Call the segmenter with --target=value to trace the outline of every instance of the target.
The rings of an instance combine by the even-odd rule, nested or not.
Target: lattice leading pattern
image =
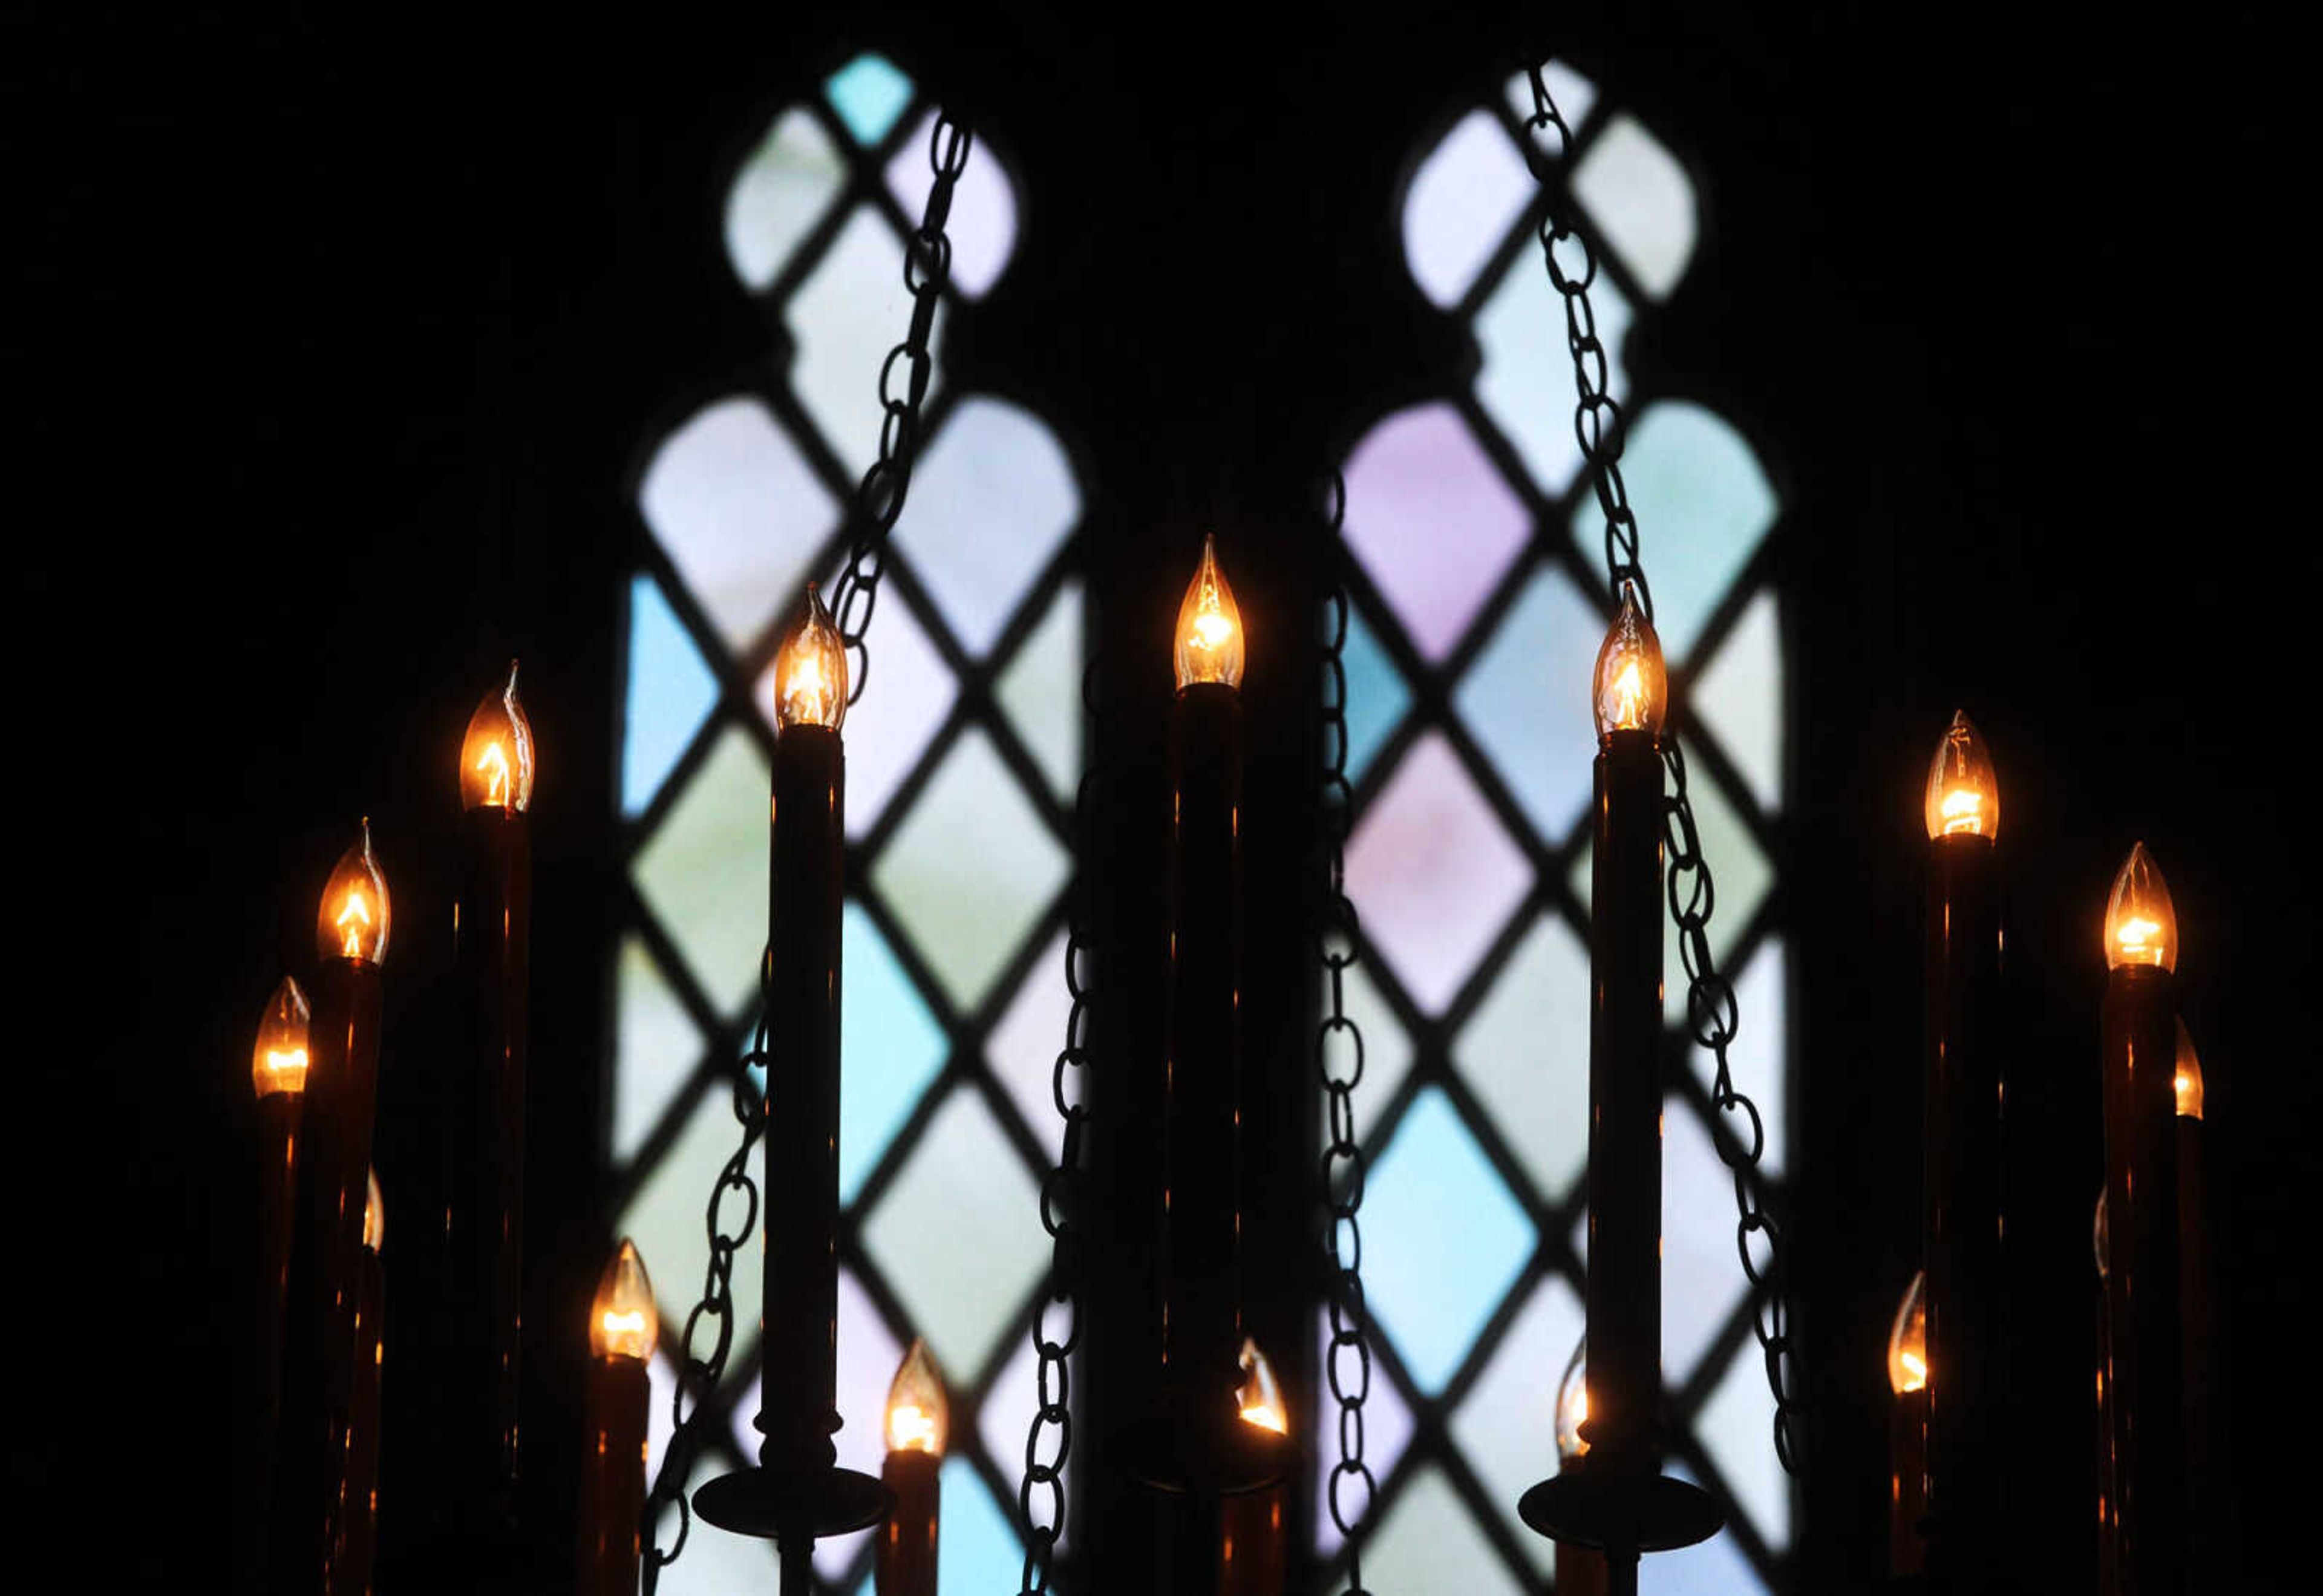
[[[1019,405],[950,389],[937,368],[909,509],[895,532],[872,647],[872,684],[846,720],[849,893],[846,916],[839,1461],[876,1474],[887,1381],[914,1335],[923,1335],[944,1372],[952,1405],[941,1575],[951,1589],[1015,1589],[1023,1551],[1009,1518],[1033,1374],[1025,1328],[1049,1251],[1034,1203],[1055,1122],[1049,1079],[1066,996],[1057,985],[1070,800],[1081,771],[1082,594],[1070,570],[1083,499],[1074,467],[1048,427]],[[772,654],[805,581],[840,572],[843,505],[877,448],[879,365],[908,315],[902,252],[926,192],[932,105],[891,62],[865,53],[776,117],[730,184],[723,223],[729,264],[767,319],[758,369],[707,392],[651,447],[637,487],[639,563],[629,585],[620,783],[629,892],[616,976],[616,1054],[607,1142],[621,1230],[636,1237],[661,1298],[665,1349],[675,1344],[707,1257],[702,1205],[738,1136],[726,1088],[755,1027],[766,898]],[[962,176],[950,220],[956,296],[979,298],[1004,272],[1015,241],[1015,195],[987,145]],[[694,1482],[756,1459],[759,1241],[736,1256],[737,1344]],[[772,1586],[770,1546],[699,1527],[659,1587],[676,1593]],[[837,1589],[868,1588],[868,1532],[819,1546],[817,1571]],[[666,1442],[670,1365],[656,1355],[652,1467]]]

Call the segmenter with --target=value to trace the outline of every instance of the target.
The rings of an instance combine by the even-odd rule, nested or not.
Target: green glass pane
[[[801,240],[818,221],[845,181],[844,160],[818,119],[803,108],[793,108],[780,117],[741,168],[728,196],[723,226],[729,258],[739,280],[751,289],[763,289],[774,281]]]
[[[944,1061],[949,1041],[861,903],[851,899],[845,907],[842,934],[843,971],[842,1023],[845,1065],[841,1100],[840,1186],[841,1203],[850,1203]]]
[[[1782,807],[1783,703],[1784,689],[1776,601],[1770,589],[1757,594],[1739,616],[1719,651],[1694,683],[1689,696],[1694,712],[1707,725],[1749,784],[1761,810],[1772,814]]]
[[[925,1127],[919,1144],[871,1215],[863,1232],[871,1256],[934,1355],[955,1381],[977,1379],[1048,1259],[1049,1245],[1037,1215],[1035,1183],[974,1089],[954,1089]]]
[[[794,344],[791,388],[850,479],[858,479],[875,459],[883,414],[877,386],[880,367],[909,321],[912,301],[903,280],[902,243],[874,206],[859,205],[785,307],[785,321]],[[940,351],[946,317],[940,311],[929,345]],[[941,383],[940,367],[931,383]]]
[[[1558,843],[1588,808],[1597,743],[1587,689],[1606,625],[1604,619],[1561,570],[1544,566],[1530,579],[1455,692],[1455,704],[1543,841]]]
[[[1472,1387],[1452,1423],[1453,1435],[1460,1451],[1503,1514],[1511,1537],[1526,1547],[1540,1573],[1554,1573],[1554,1544],[1529,1530],[1517,1516],[1516,1504],[1526,1490],[1558,1469],[1554,1436],[1554,1400],[1559,1382],[1585,1327],[1585,1311],[1574,1284],[1558,1275],[1543,1281],[1512,1320],[1483,1373]]]
[[[729,726],[634,862],[633,876],[647,903],[680,949],[693,977],[721,1010],[736,1014],[757,991],[761,951],[767,936],[769,771],[758,748],[742,729]]]
[[[1586,1168],[1588,1133],[1589,966],[1586,949],[1558,917],[1547,915],[1537,919],[1460,1034],[1454,1051],[1457,1066],[1546,1200],[1559,1200]]]
[[[1363,1046],[1363,1074],[1353,1096],[1359,1134],[1369,1135],[1408,1072],[1413,1057],[1412,1042],[1364,963],[1358,963],[1347,970],[1341,980],[1345,1012],[1358,1030]],[[1345,1076],[1349,1067],[1344,1062],[1347,1042],[1331,1041],[1333,1072]],[[1318,1012],[1327,1012],[1330,995],[1327,976],[1319,979]],[[1327,1125],[1318,1124],[1318,1149],[1327,1138]]]
[[[705,1042],[660,972],[645,943],[636,936],[623,937],[617,958],[617,1021],[611,1155],[616,1162],[626,1162],[661,1121],[674,1094],[691,1077],[702,1059]]]
[[[967,652],[978,657],[988,652],[1024,601],[1033,578],[1043,569],[1080,514],[1080,490],[1063,448],[1045,424],[1020,406],[984,395],[964,395],[932,441],[914,474],[913,509],[896,526],[895,538]]]
[[[864,52],[852,60],[826,80],[825,94],[850,133],[865,146],[877,144],[887,133],[909,101],[913,87],[910,79],[890,61],[875,52]]]
[[[1534,1246],[1534,1229],[1441,1090],[1431,1087],[1419,1094],[1367,1180],[1363,1218],[1366,1285],[1370,1306],[1423,1392],[1438,1390],[1464,1361],[1474,1337],[1513,1281]]]
[[[1621,455],[1626,486],[1641,524],[1655,608],[1655,625],[1666,655],[1673,663],[1685,660],[1703,624],[1774,522],[1778,503],[1749,444],[1717,415],[1692,402],[1666,401],[1651,405],[1631,419]],[[1603,523],[1592,495],[1580,498],[1570,522],[1577,547],[1593,561],[1602,557]]]
[[[1401,720],[1411,702],[1411,693],[1359,607],[1351,602],[1342,659],[1346,688],[1346,773],[1350,782],[1360,782],[1384,742]]]
[[[1071,803],[1081,773],[1083,724],[1080,698],[1084,632],[1083,592],[1079,582],[1061,582],[1049,608],[997,680],[996,697],[1060,803]]]
[[[640,572],[632,579],[621,755],[622,804],[624,815],[633,817],[646,809],[716,702],[719,690],[715,676],[652,576]]]
[[[1403,1489],[1363,1551],[1364,1586],[1380,1591],[1458,1592],[1462,1596],[1521,1596],[1523,1587],[1486,1539],[1440,1470],[1431,1465],[1419,1471]]]
[[[1774,1404],[1755,1342],[1746,1342],[1694,1420],[1694,1430],[1722,1477],[1733,1502],[1741,1508],[1769,1548],[1779,1553],[1789,1544],[1791,1527],[1791,1492],[1772,1445]]]
[[[1694,187],[1674,156],[1633,118],[1616,114],[1589,144],[1571,175],[1571,187],[1593,223],[1649,298],[1663,298],[1677,285],[1693,256],[1698,234]]]
[[[1069,873],[1067,858],[979,729],[962,734],[872,868],[873,883],[903,922],[915,946],[957,1007],[973,1011],[1060,889]]]
[[[1538,251],[1520,252],[1477,316],[1474,326],[1483,360],[1474,388],[1480,403],[1519,453],[1538,486],[1551,497],[1562,494],[1574,481],[1583,462],[1574,427],[1576,392],[1561,297],[1547,279]],[[1627,378],[1621,354],[1633,312],[1624,298],[1601,275],[1591,293],[1600,338],[1608,353],[1608,387],[1617,400],[1627,397]],[[1657,520],[1655,501],[1638,491],[1632,476],[1630,499],[1647,529],[1649,551]],[[1584,509],[1593,509],[1594,498],[1584,492],[1577,497]],[[1653,570],[1657,582],[1665,562],[1657,558]]]
[[[742,1133],[732,1110],[732,1093],[713,1083],[686,1109],[684,1128],[621,1212],[614,1231],[635,1241],[653,1285],[661,1311],[666,1344],[680,1332],[700,1292],[710,1256],[703,1217],[715,1175],[739,1147]],[[736,1308],[734,1361],[739,1362],[757,1342],[761,1314],[763,1253],[755,1234],[751,1244],[735,1250],[731,1287]],[[736,1206],[730,1222],[739,1222],[742,1208]]]

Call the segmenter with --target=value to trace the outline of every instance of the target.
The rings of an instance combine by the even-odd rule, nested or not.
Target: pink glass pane
[[[946,230],[952,247],[951,282],[969,299],[979,298],[1001,275],[1012,252],[1016,232],[1016,201],[1006,174],[993,157],[989,145],[978,141],[958,180]],[[932,111],[904,141],[886,169],[886,180],[906,218],[918,222],[934,178],[930,157],[930,135],[935,118]]]
[[[1529,527],[1526,512],[1451,405],[1433,402],[1384,417],[1355,447],[1347,460],[1346,537],[1420,652],[1432,660],[1445,656],[1466,629],[1484,599],[1526,541]]]
[[[1330,1477],[1338,1462],[1337,1413],[1327,1376],[1331,1351],[1331,1332],[1328,1313],[1318,1315],[1318,1413],[1313,1417],[1311,1448],[1316,1461],[1317,1550],[1327,1557],[1343,1544],[1328,1512]],[[1374,1364],[1364,1409],[1364,1457],[1377,1483],[1384,1486],[1409,1443],[1414,1427],[1410,1414],[1384,1370]],[[1360,1513],[1365,1506],[1360,1480],[1351,1477],[1342,1488],[1341,1501],[1350,1515]],[[1359,1363],[1352,1346],[1339,1359],[1344,1390],[1357,1390]]]
[[[1478,108],[1458,122],[1417,168],[1406,197],[1402,220],[1405,251],[1414,280],[1437,305],[1448,307],[1457,302],[1519,217],[1536,188],[1520,153],[1497,119],[1487,109]]]

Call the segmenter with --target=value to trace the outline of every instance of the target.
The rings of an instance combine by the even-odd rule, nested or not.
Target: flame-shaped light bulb
[[[1601,744],[1616,731],[1643,731],[1657,737],[1663,729],[1666,709],[1667,676],[1657,634],[1637,604],[1634,586],[1624,582],[1621,601],[1596,659],[1593,683],[1593,712]]]
[[[535,754],[531,729],[518,693],[518,663],[512,660],[505,684],[486,695],[472,716],[464,738],[460,760],[460,789],[463,812],[493,807],[513,815],[528,811],[534,786]]]
[[[814,582],[808,583],[805,611],[780,647],[776,662],[776,693],[778,727],[814,726],[838,730],[848,708],[849,677],[846,646]]]
[[[374,856],[366,816],[358,840],[343,855],[326,883],[321,898],[317,925],[318,949],[324,959],[343,959],[381,965],[390,938],[390,905],[386,882]]]
[[[310,1007],[307,997],[294,978],[286,976],[272,994],[260,1021],[252,1054],[252,1074],[257,1095],[262,1097],[274,1093],[302,1094],[308,1067]]]
[[[590,1344],[592,1353],[599,1358],[623,1357],[643,1362],[651,1357],[658,1339],[658,1316],[650,1280],[634,1243],[625,1236],[602,1272],[590,1311]]]
[[[2097,1273],[2101,1282],[2109,1277],[2109,1234],[2107,1190],[2102,1188],[2098,1196],[2093,1212],[2092,1231],[2092,1251]]]
[[[1899,1396],[1925,1388],[1928,1377],[1924,1290],[1924,1271],[1915,1273],[1900,1304],[1892,1326],[1888,1347],[1888,1371],[1892,1393]]]
[[[1217,561],[1213,538],[1206,535],[1200,562],[1182,600],[1176,628],[1174,663],[1176,686],[1181,691],[1196,683],[1218,683],[1238,690],[1244,669],[1244,637],[1237,605]]]
[[[2152,965],[2174,972],[2178,956],[2178,931],[2172,902],[2163,879],[2141,841],[2136,843],[2113,882],[2105,920],[2104,937],[2108,970],[2126,965]]]
[[[1951,835],[1971,835],[1991,839],[1997,837],[2000,809],[1997,775],[1983,740],[1963,711],[1957,711],[1938,746],[1929,771],[1924,795],[1924,822],[1931,840]]]
[[[2200,1121],[2203,1117],[2204,1087],[2202,1069],[2190,1035],[2181,1017],[2177,1023],[2173,1084],[2176,1115]]]
[[[1588,1419],[1589,1408],[1586,1372],[1586,1341],[1584,1336],[1571,1354],[1556,1391],[1554,1428],[1555,1439],[1560,1460],[1569,1462],[1586,1455],[1591,1444],[1582,1435],[1582,1428]]]
[[[891,1382],[885,1415],[886,1439],[889,1453],[916,1452],[942,1456],[948,1439],[948,1405],[941,1379],[923,1339],[915,1338]]]
[[[376,1257],[382,1252],[384,1236],[384,1206],[375,1168],[368,1171],[366,1197],[363,1220],[362,1246]]]
[[[1235,1393],[1240,1417],[1244,1423],[1281,1434],[1288,1434],[1287,1407],[1270,1361],[1252,1338],[1245,1337],[1239,1351],[1239,1363],[1243,1377]]]

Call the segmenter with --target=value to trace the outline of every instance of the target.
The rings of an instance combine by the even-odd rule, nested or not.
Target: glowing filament
[[[464,735],[460,761],[460,784],[463,812],[491,807],[513,815],[528,811],[533,791],[535,755],[530,725],[518,695],[518,665],[512,660],[506,682],[485,696],[473,714]]]
[[[363,935],[372,925],[372,917],[364,894],[359,889],[350,889],[335,922],[344,934],[342,950],[344,956],[352,959],[360,958]]]
[[[1591,1447],[1581,1433],[1590,1416],[1586,1376],[1586,1338],[1575,1348],[1558,1388],[1556,1401],[1554,1433],[1560,1459],[1570,1461],[1585,1455]]]
[[[849,687],[846,647],[814,583],[808,584],[806,611],[778,650],[775,668],[775,693],[778,728],[811,725],[838,730],[846,713]]]
[[[2203,1117],[2204,1085],[2202,1069],[2189,1032],[2181,1019],[2177,1022],[2173,1087],[2176,1115],[2200,1121]]]
[[[1891,1329],[1888,1359],[1891,1390],[1896,1397],[1923,1390],[1928,1384],[1924,1273],[1915,1273],[1902,1300]]]
[[[884,1420],[889,1453],[915,1452],[941,1456],[948,1435],[948,1408],[941,1380],[922,1339],[915,1338],[892,1381]]]
[[[1235,1394],[1242,1421],[1280,1434],[1288,1434],[1287,1408],[1270,1362],[1253,1339],[1244,1338],[1238,1357],[1244,1379]]]
[[[1199,683],[1217,683],[1238,689],[1244,671],[1244,638],[1237,605],[1217,561],[1213,538],[1206,537],[1201,559],[1180,604],[1174,650],[1175,683],[1180,691]]]
[[[2116,875],[2108,901],[2104,935],[2108,969],[2128,965],[2150,965],[2174,971],[2177,957],[2177,929],[2173,906],[2165,882],[2140,841]]]
[[[309,1062],[308,1038],[310,1010],[308,1000],[294,979],[286,976],[271,997],[261,1021],[252,1053],[253,1084],[260,1097],[279,1092],[297,1094],[303,1091]]]
[[[376,1257],[382,1250],[384,1235],[384,1205],[375,1169],[368,1172],[366,1197],[363,1218],[362,1246]]]
[[[602,1273],[591,1307],[590,1339],[592,1353],[601,1358],[623,1357],[643,1362],[651,1357],[658,1337],[658,1318],[649,1279],[634,1243],[625,1237]]]
[[[1618,731],[1643,731],[1657,736],[1663,729],[1666,710],[1667,679],[1657,636],[1637,603],[1634,589],[1625,584],[1620,607],[1596,658],[1593,686],[1593,713],[1601,742]]]
[[[488,745],[476,765],[476,769],[484,775],[487,783],[485,802],[488,806],[505,807],[509,772],[507,757],[501,746],[496,741]]]
[[[2001,809],[1997,778],[1988,749],[1963,711],[1958,711],[1940,741],[1927,776],[1924,809],[1926,831],[1931,840],[1951,835],[1974,835],[1990,839],[1997,835]]]
[[[346,959],[377,965],[383,962],[390,929],[391,909],[385,881],[373,854],[366,818],[357,840],[342,857],[325,886],[317,922],[319,954],[326,959]]]

